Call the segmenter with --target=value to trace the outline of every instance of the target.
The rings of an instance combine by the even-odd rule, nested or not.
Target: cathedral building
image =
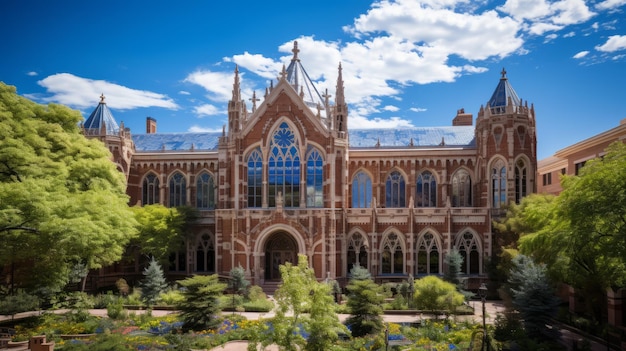
[[[463,257],[462,272],[474,285],[486,278],[486,261],[493,254],[495,241],[491,220],[502,215],[504,206],[536,191],[536,131],[534,107],[519,98],[503,70],[489,101],[479,108],[475,123],[472,115],[459,108],[449,126],[394,129],[362,129],[349,125],[349,113],[340,63],[333,102],[328,91],[320,93],[308,76],[300,59],[296,41],[292,59],[260,99],[254,94],[249,107],[241,97],[238,69],[234,71],[232,97],[228,104],[228,126],[220,133],[157,133],[157,120],[147,117],[145,134],[133,134],[115,121],[103,98],[83,126],[85,135],[102,140],[108,147],[120,171],[126,175],[131,205],[161,204],[172,207],[185,205],[197,208],[200,215],[182,249],[172,254],[167,274],[173,278],[196,274],[228,274],[232,268],[242,266],[252,283],[268,288],[280,280],[278,267],[285,262],[296,262],[298,253],[306,255],[318,279],[337,279],[344,284],[353,265],[365,266],[378,282],[405,280],[408,276],[441,275],[445,270],[444,257],[455,248]],[[142,268],[137,262],[101,269],[95,287],[135,274],[141,277]]]

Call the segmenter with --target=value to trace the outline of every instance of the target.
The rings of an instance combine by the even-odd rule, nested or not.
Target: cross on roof
[[[298,49],[298,45],[297,41],[294,41],[294,46],[292,50],[292,51],[294,55],[292,59],[292,61],[296,60],[300,60],[298,58],[298,54],[300,50]]]
[[[504,67],[501,72],[502,77],[500,78],[506,78],[506,74],[507,72]]]

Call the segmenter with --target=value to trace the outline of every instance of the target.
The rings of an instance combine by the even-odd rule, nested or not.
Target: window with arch
[[[371,206],[372,194],[372,182],[370,177],[363,171],[359,171],[354,177],[352,183],[352,208],[368,208]]]
[[[389,233],[385,238],[382,243],[381,268],[381,274],[404,274],[404,257],[400,240],[397,234],[393,233]]]
[[[478,244],[476,236],[472,233],[468,231],[463,234],[459,239],[457,243],[457,249],[462,257],[463,257],[463,261],[461,267],[461,273],[468,274],[480,274],[480,253],[478,248]]]
[[[347,272],[350,272],[354,266],[358,265],[364,268],[368,268],[368,255],[365,237],[360,233],[353,233],[348,243],[347,256]]]
[[[500,208],[506,204],[506,180],[507,182],[506,167],[503,160],[499,160],[494,163],[491,169],[491,179],[492,203],[492,208]]]
[[[170,253],[169,258],[169,272],[186,272],[186,253],[185,244],[182,240],[178,249]]]
[[[202,209],[211,209],[215,208],[215,192],[216,188],[213,176],[207,172],[203,172],[197,177],[196,184],[196,207]]]
[[[262,206],[262,190],[263,170],[262,155],[260,149],[257,148],[250,153],[247,159],[247,183],[248,207],[257,208]]]
[[[307,191],[306,195],[307,207],[323,207],[323,159],[320,153],[317,149],[313,149],[313,151],[309,153],[307,160],[306,171],[306,187]]]
[[[182,173],[177,172],[169,179],[169,207],[175,207],[182,206],[186,205],[186,180]]]
[[[195,244],[195,263],[194,272],[215,272],[215,246],[214,237],[212,233],[205,233],[197,236]]]
[[[401,173],[397,171],[392,171],[388,176],[386,182],[386,199],[385,203],[386,207],[391,208],[397,208],[406,206],[405,196],[405,182],[404,178]]]
[[[527,195],[527,169],[526,164],[522,158],[517,160],[515,170],[515,200],[518,205],[522,198]]]
[[[273,134],[270,141],[270,153],[268,161],[268,178],[269,192],[268,201],[270,207],[275,207],[278,195],[282,194],[282,202],[284,207],[298,207],[300,199],[300,159],[297,141],[293,132],[286,122],[282,122],[279,127]]]
[[[435,236],[430,231],[421,236],[416,244],[416,274],[439,274],[440,272],[441,250]]]
[[[157,176],[153,173],[150,173],[144,178],[142,186],[142,204],[145,205],[157,204],[160,203],[160,199],[159,180]]]
[[[418,175],[416,185],[416,190],[415,207],[437,207],[437,190],[436,179],[430,171],[425,171]]]
[[[464,169],[459,169],[454,175],[452,179],[452,207],[472,207],[472,184],[470,175],[468,171]]]

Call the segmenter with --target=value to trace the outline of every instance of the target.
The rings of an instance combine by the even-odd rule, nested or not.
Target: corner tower
[[[88,138],[98,139],[104,143],[109,150],[111,154],[112,161],[115,162],[119,170],[124,173],[127,180],[129,175],[131,159],[135,149],[129,128],[124,128],[124,124],[118,125],[107,105],[105,101],[105,96],[102,94],[98,105],[83,124],[81,126],[84,135]]]
[[[486,106],[481,106],[476,121],[477,160],[479,165],[481,193],[485,195],[480,200],[482,205],[495,209],[499,209],[511,203],[519,203],[523,197],[536,191],[535,173],[537,164],[536,157],[536,130],[534,106],[520,99],[507,78],[507,72],[503,68],[500,80]],[[495,211],[496,215],[501,212]]]

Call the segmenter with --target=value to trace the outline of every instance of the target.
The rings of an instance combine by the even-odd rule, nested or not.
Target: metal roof
[[[354,129],[349,131],[350,148],[376,148],[445,147],[449,146],[470,147],[475,146],[474,131],[474,126],[446,126],[442,127],[423,127],[396,129]],[[194,150],[217,150],[221,132],[206,132],[204,133],[171,133],[137,134],[132,136],[137,151],[143,152],[152,151],[185,151]]]
[[[136,151],[172,151],[207,150],[217,150],[219,139],[223,133],[217,132],[190,133],[166,133],[144,134],[133,134],[132,138],[135,145]]]
[[[104,95],[101,95],[101,100],[97,107],[91,114],[88,119],[84,122],[83,126],[89,133],[94,134],[99,134],[101,129],[104,124],[106,135],[115,135],[119,134],[119,127],[118,125],[104,101],[105,99]]]
[[[501,73],[502,76],[493,94],[488,103],[488,106],[492,108],[497,108],[504,107],[508,105],[508,99],[511,98],[512,104],[515,106],[521,106],[521,101],[517,94],[511,85],[510,85],[506,76],[506,70],[503,69]]]
[[[303,93],[304,95],[303,99],[309,108],[315,111],[318,106],[323,110],[325,110],[325,101],[317,90],[315,86],[302,65],[298,56],[299,49],[297,47],[297,40],[294,44],[294,47],[292,51],[294,55],[289,65],[286,70],[286,79],[289,83],[296,91],[298,94]]]
[[[443,127],[422,127],[395,129],[362,129],[358,130],[352,129],[349,132],[349,143],[351,148],[369,148],[378,147],[382,148],[397,147],[415,147],[454,146],[471,147],[475,145],[475,130],[473,126],[445,126]]]

